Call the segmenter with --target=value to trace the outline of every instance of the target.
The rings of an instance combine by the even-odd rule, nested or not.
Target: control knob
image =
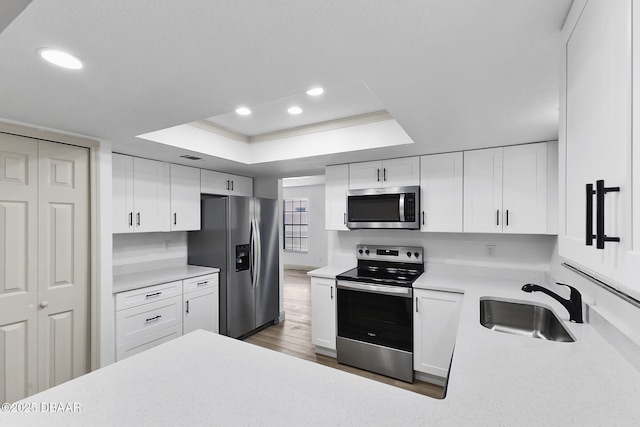
[[[412,252],[407,252],[407,256],[410,258],[412,254],[410,253]]]
[[[418,258],[419,257],[419,253],[417,252],[414,253],[415,258]]]
[[[361,249],[358,250],[358,251],[361,256],[363,254],[363,250]]]
[[[365,251],[366,255],[369,255],[370,252],[367,248]]]

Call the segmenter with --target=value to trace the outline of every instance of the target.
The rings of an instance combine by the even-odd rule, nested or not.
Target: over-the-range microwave
[[[348,191],[347,198],[347,220],[346,224],[349,229],[419,229],[420,186],[406,186],[404,187],[379,188],[352,190]]]

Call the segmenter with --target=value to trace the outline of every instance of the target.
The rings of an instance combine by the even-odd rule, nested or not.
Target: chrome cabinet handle
[[[419,301],[418,297],[415,297],[416,305],[416,313],[420,312],[419,311]]]

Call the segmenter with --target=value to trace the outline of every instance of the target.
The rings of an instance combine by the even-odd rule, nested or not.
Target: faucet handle
[[[580,294],[580,292],[574,287],[570,285],[564,283],[558,282],[555,283],[558,285],[567,286],[571,291],[572,295],[574,292],[577,293],[579,296]]]

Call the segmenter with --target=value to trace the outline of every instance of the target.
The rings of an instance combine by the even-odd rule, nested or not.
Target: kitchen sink
[[[575,340],[554,312],[548,308],[523,302],[513,302],[490,299],[481,299],[480,304],[480,322],[484,327],[496,331],[546,340],[562,342],[574,342]]]

